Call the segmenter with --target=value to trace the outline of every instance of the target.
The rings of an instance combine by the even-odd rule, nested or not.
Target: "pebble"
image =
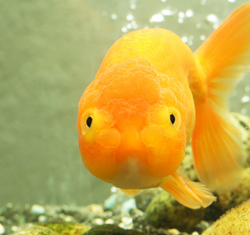
[[[5,229],[3,225],[1,223],[0,226],[0,234],[4,234],[5,233]]]
[[[35,204],[31,207],[31,209],[32,213],[36,215],[40,215],[45,213],[45,208],[42,206]]]

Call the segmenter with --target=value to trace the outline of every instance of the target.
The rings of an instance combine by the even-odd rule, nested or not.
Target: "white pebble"
[[[198,235],[200,234],[196,231],[195,231],[190,235]]]
[[[130,217],[122,217],[122,219],[121,219],[123,223],[128,225],[129,224],[133,222],[133,219]]]
[[[128,200],[123,203],[122,208],[122,212],[125,213],[129,213],[130,210],[136,208],[136,203],[134,198],[132,198]]]
[[[114,224],[115,223],[114,220],[113,220],[109,218],[109,220],[108,218],[105,222],[105,224]]]
[[[103,214],[103,209],[101,205],[97,204],[92,204],[88,206],[89,209],[91,213],[97,214],[98,215]]]
[[[94,224],[99,225],[103,225],[104,223],[104,221],[100,218],[95,218],[93,221]]]
[[[11,231],[16,232],[20,230],[21,229],[17,226],[12,226],[11,229]]]
[[[35,204],[31,207],[31,209],[32,213],[36,215],[44,214],[45,212],[45,208],[42,206]]]
[[[0,223],[0,234],[4,234],[5,232],[4,226]]]
[[[38,218],[38,221],[41,223],[46,222],[47,218],[46,216],[42,215],[41,214]]]

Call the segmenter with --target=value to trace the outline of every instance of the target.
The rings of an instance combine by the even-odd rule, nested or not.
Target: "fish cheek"
[[[182,161],[184,157],[185,151],[185,140],[181,138],[182,134],[181,135],[181,130],[176,130],[173,126],[169,126],[165,127],[154,124],[150,124],[144,128],[141,134],[143,142],[147,148],[148,158],[148,168],[152,176],[159,177],[165,177],[171,174],[177,170]]]
[[[108,182],[114,178],[114,177],[117,173],[118,165],[117,167],[116,156],[116,152],[114,148],[106,148],[99,144],[98,142],[90,143],[86,140],[85,136],[81,135],[79,135],[79,147],[81,155],[82,160],[84,165],[93,175],[102,180]]]

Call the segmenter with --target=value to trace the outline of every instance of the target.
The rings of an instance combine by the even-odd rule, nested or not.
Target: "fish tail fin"
[[[171,194],[177,201],[185,206],[193,209],[197,209],[201,207],[206,207],[210,205],[213,201],[216,201],[216,197],[213,196],[203,184],[197,182],[193,182],[190,180],[185,176],[180,176],[179,174],[175,173],[169,176],[168,176],[160,187],[164,190]]]
[[[227,191],[232,189],[238,184],[241,177],[242,167],[245,158],[242,146],[241,133],[239,129],[234,125],[232,115],[229,111],[228,104],[228,97],[233,90],[236,84],[250,69],[250,2],[243,5],[233,12],[222,24],[218,29],[214,31],[211,35],[197,50],[194,54],[196,62],[196,75],[191,73],[190,81],[190,85],[194,98],[196,110],[196,119],[195,126],[192,138],[192,146],[194,159],[194,163],[199,179],[215,191]]]

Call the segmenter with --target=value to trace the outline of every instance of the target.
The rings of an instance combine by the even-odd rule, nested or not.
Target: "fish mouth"
[[[136,151],[132,152],[131,150],[123,153],[124,157],[123,158],[127,160],[125,160],[119,164],[119,167],[118,172],[113,179],[111,183],[115,186],[119,188],[126,189],[142,189],[156,187],[154,186],[158,185],[161,180],[161,179],[152,176],[149,172],[145,163],[145,162],[141,161],[141,154],[144,155],[143,151]]]

